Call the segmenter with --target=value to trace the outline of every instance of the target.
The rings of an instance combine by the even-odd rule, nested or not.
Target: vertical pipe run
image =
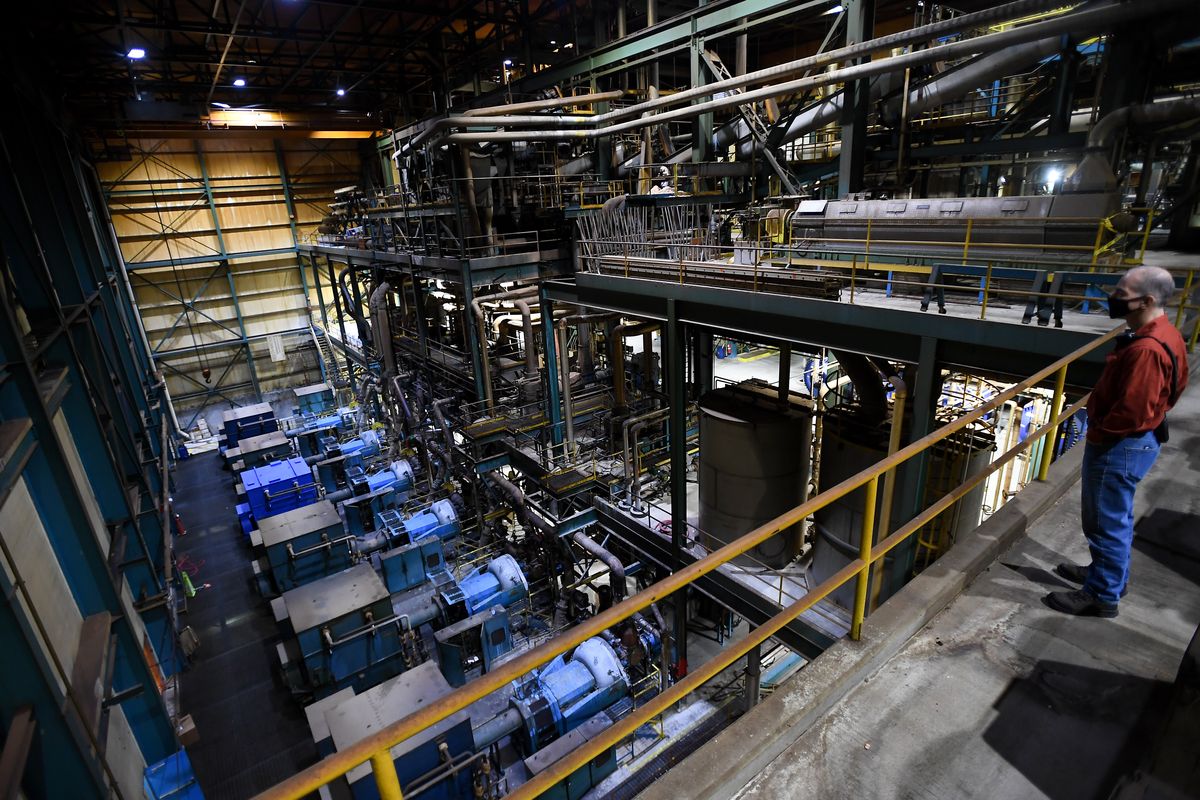
[[[569,353],[568,351],[566,330],[565,327],[557,341],[561,363],[560,381],[561,380],[567,448],[569,452],[573,450],[575,438],[574,432]]]
[[[1038,476],[1038,480],[1043,481],[1047,480],[1049,469],[1057,439],[1057,426],[1043,435],[1041,456]],[[1067,366],[1065,364],[1057,373],[1049,423],[1056,421],[1061,414],[1063,406]]]
[[[542,320],[542,327],[544,342],[544,357],[547,374],[545,383],[551,433],[553,446],[557,446],[563,443],[562,409],[560,403],[553,315],[553,302],[549,297],[544,283],[538,288]]]
[[[782,344],[779,349],[778,395],[779,400],[783,403],[787,401],[790,389],[791,353],[791,347],[787,344]]]
[[[865,500],[863,518],[860,534],[859,558],[864,562],[857,576],[854,604],[850,635],[852,640],[860,640],[862,625],[865,615],[865,609],[869,579],[870,565],[869,561],[874,542],[874,529],[878,483],[878,476],[874,476],[865,486]]]
[[[667,299],[668,320],[664,330],[668,403],[671,496],[672,572],[681,569],[683,565],[682,553],[687,536],[686,429],[686,402],[684,382],[684,326],[678,318],[674,299]],[[673,594],[675,610],[676,678],[687,674],[687,591],[686,587]]]
[[[744,706],[745,711],[748,711],[758,704],[760,691],[761,667],[761,645],[756,644],[746,654],[746,666]]]

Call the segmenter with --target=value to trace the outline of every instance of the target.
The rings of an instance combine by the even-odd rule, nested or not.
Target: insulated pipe
[[[522,315],[525,367],[526,375],[530,377],[537,376],[538,368],[536,344],[534,336],[534,327],[531,309],[527,300],[522,298],[514,301],[514,303]]]
[[[450,402],[454,399],[447,397],[435,401],[432,405],[433,413],[435,420],[443,432],[447,453],[453,452],[453,439],[449,425],[442,411],[441,406],[446,403]]]
[[[531,296],[537,289],[532,287],[525,287],[483,297],[475,297],[472,301],[472,308],[476,318],[476,324],[484,383],[486,404],[489,411],[494,410],[494,399],[488,346],[487,341],[487,328],[482,303],[492,301],[500,301],[523,296]]]
[[[493,471],[486,475],[486,479],[509,498],[510,504],[519,517],[530,523],[544,533],[551,535],[556,535],[554,526],[538,514],[529,509],[523,491],[509,480],[498,473]]]
[[[874,425],[882,422],[886,416],[887,400],[882,378],[878,370],[868,357],[860,354],[841,350],[830,350],[835,356],[842,370],[849,379],[855,390],[859,404],[859,412],[868,424]]]
[[[1172,10],[1187,4],[1187,0],[1143,0],[1137,3],[1117,3],[1083,10],[1028,25],[838,69],[818,75],[779,83],[647,117],[585,130],[500,131],[483,133],[455,133],[446,138],[453,142],[482,142],[587,139],[611,136],[631,130],[761,101],[818,87],[858,80],[923,64],[1001,49],[1050,36],[1071,32],[1090,32],[1141,17]],[[644,113],[647,102],[623,110],[627,112]],[[704,87],[706,94],[718,84],[710,84]],[[672,95],[655,102],[679,97]]]
[[[624,599],[626,592],[626,579],[624,566],[618,558],[581,530],[577,530],[571,534],[571,539],[584,550],[599,559],[608,567],[610,574],[610,584],[613,594],[613,602],[617,603]]]
[[[386,296],[391,288],[388,282],[384,281],[370,294],[369,305],[374,323],[372,327],[372,332],[376,345],[384,364],[384,380],[396,373],[396,368],[391,335],[390,322],[387,309]]]
[[[586,104],[619,99],[623,96],[624,92],[617,90],[580,95],[552,98],[541,100],[477,108],[464,111],[461,115],[467,117],[505,115],[565,106],[569,105]]]
[[[556,343],[556,349],[560,357],[561,366],[559,372],[559,376],[564,408],[564,414],[567,452],[572,451],[575,439],[572,398],[571,393],[570,364],[565,327],[564,325],[562,333]]]
[[[504,711],[486,721],[478,727],[473,729],[473,736],[477,752],[483,752],[494,743],[520,729],[523,724],[523,718],[516,707],[511,706]]]
[[[1084,157],[1075,171],[1064,183],[1063,190],[1071,192],[1110,192],[1116,187],[1117,179],[1111,167],[1110,152],[1120,132],[1128,128],[1143,128],[1166,125],[1200,117],[1200,98],[1177,98],[1160,103],[1138,104],[1121,107],[1110,113],[1096,123],[1088,134]]]
[[[890,50],[907,45],[930,41],[949,33],[957,32],[998,20],[1013,19],[1054,7],[1056,0],[1021,0],[992,8],[933,23],[909,30],[807,57],[725,79],[589,118],[576,118],[592,124],[604,124],[624,118],[642,115],[660,108],[685,102],[700,97],[711,97],[715,94],[762,84],[816,67],[855,59],[879,50]],[[436,121],[407,143],[404,150],[419,146],[437,129],[451,125],[452,116]],[[505,118],[488,119],[488,123],[520,125],[529,124],[529,120],[545,119],[536,117],[512,117],[510,122],[500,122]],[[462,126],[480,123],[467,117],[467,121],[457,120]]]
[[[644,423],[667,414],[670,409],[658,409],[647,413],[626,419],[623,424],[623,440],[624,480],[626,484],[626,494],[627,500],[632,506],[633,500],[633,482],[635,477],[634,460],[631,446],[636,444],[636,438],[631,437],[635,425],[644,427]]]
[[[620,410],[627,408],[625,385],[625,356],[624,343],[625,337],[653,331],[659,329],[661,323],[655,322],[638,322],[636,323],[621,323],[614,329],[611,345],[610,361],[612,361],[615,409]]]

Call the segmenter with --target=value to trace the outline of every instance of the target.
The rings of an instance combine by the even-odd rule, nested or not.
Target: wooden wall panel
[[[287,140],[225,138],[196,140],[168,139],[131,141],[132,161],[99,163],[97,167],[149,341],[181,411],[191,408],[198,414],[210,403],[225,404],[320,379],[320,373],[309,329],[309,303],[316,307],[307,260],[302,277],[295,244],[314,236],[337,188],[360,183],[362,142],[337,139]],[[268,336],[283,335],[287,357],[279,363],[270,358]],[[180,416],[185,425],[193,414]]]

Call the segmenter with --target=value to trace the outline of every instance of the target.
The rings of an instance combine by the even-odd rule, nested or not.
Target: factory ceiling
[[[533,70],[569,62],[596,44],[616,37],[616,4],[610,0],[262,0],[99,0],[52,3],[52,9],[25,8],[29,20],[21,29],[32,54],[45,61],[77,115],[87,123],[109,129],[170,123],[185,128],[211,124],[209,113],[229,108],[304,113],[292,119],[300,126],[381,129],[436,111],[438,97],[487,93]],[[798,52],[815,50],[837,16],[812,8],[751,31],[751,59],[766,65]],[[876,13],[877,24],[900,28],[912,17],[919,0],[879,0]],[[696,2],[658,0],[658,20],[665,21],[698,8]],[[646,27],[646,2],[626,3],[626,29],[631,32]],[[664,75],[686,75],[686,63],[679,64]],[[987,4],[971,1],[956,4],[957,11]],[[736,0],[714,0],[705,10],[731,4]]]

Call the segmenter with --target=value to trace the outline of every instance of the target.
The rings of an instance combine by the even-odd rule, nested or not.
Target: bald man
[[[1164,313],[1176,287],[1170,273],[1157,267],[1139,267],[1126,272],[1109,298],[1109,316],[1124,319],[1130,328],[1119,336],[1087,404],[1088,428],[1081,476],[1082,526],[1092,556],[1090,565],[1058,564],[1057,574],[1083,587],[1075,591],[1051,592],[1044,600],[1053,609],[1070,614],[1112,618],[1118,616],[1118,601],[1126,591],[1133,533],[1133,509],[1136,486],[1152,467],[1162,442],[1167,440],[1166,415],[1188,383],[1187,353],[1182,337]]]

